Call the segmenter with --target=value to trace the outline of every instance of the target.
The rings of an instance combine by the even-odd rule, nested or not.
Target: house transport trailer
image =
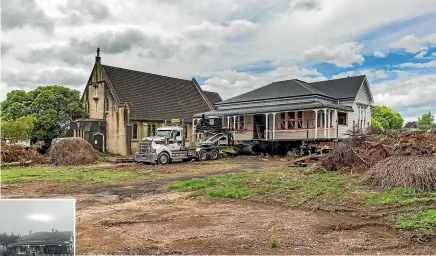
[[[221,131],[204,131],[211,135],[197,147],[185,147],[185,132],[183,126],[171,126],[158,128],[155,136],[147,137],[143,138],[135,155],[134,162],[158,164],[164,165],[176,161],[189,161],[194,159],[199,161],[212,160],[217,160],[220,156],[220,148],[224,146],[228,146],[233,144],[232,134]]]

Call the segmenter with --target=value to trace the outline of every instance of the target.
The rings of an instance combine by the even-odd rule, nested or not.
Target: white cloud
[[[319,46],[315,48],[305,51],[304,54],[306,60],[315,61],[320,61],[334,64],[339,67],[349,67],[356,63],[358,64],[364,62],[364,57],[360,53],[364,45],[356,42],[349,42],[340,45],[336,45],[332,47]]]
[[[409,63],[411,62],[400,64],[399,67],[406,68],[429,68],[436,67],[436,60],[434,60],[429,62],[423,63]]]
[[[290,67],[278,67],[272,71],[255,74],[244,72],[238,72],[234,70],[228,70],[220,73],[205,81],[202,87],[205,90],[209,90],[218,92],[224,100],[225,99],[247,92],[277,81],[292,79],[300,79],[307,82],[316,81],[327,79],[315,69],[304,68],[300,68],[295,65]]]
[[[390,43],[389,47],[396,49],[402,49],[409,53],[420,53],[416,56],[419,57],[421,53],[421,55],[425,54],[428,48],[428,44],[436,44],[436,33],[423,37],[419,38],[417,36],[413,35],[408,35],[402,38],[397,41]]]
[[[50,215],[51,214],[39,213],[33,213],[28,216],[29,219],[36,221],[45,222],[49,222],[53,220],[54,220],[54,216]]]
[[[415,117],[429,111],[436,112],[436,103],[434,100],[434,95],[436,95],[436,74],[422,75],[411,73],[404,71],[396,71],[397,75],[397,78],[392,80],[386,81],[371,85],[376,104],[380,104],[395,108],[404,116],[409,117]]]
[[[407,52],[412,53],[416,53],[420,51],[428,49],[427,48],[427,47],[422,45],[421,40],[414,35],[407,35],[399,40],[388,45],[392,48],[399,49],[403,49]]]
[[[381,51],[378,50],[374,52],[374,56],[376,57],[383,58],[387,56],[386,53],[385,53]]]

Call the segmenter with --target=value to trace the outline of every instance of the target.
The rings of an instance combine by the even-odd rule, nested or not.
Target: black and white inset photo
[[[5,256],[24,255],[65,256],[70,255],[74,255],[75,249],[75,199],[0,199],[0,254]]]

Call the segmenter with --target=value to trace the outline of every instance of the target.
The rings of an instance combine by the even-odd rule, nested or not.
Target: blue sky
[[[187,79],[195,77],[203,89],[217,92],[225,99],[261,87],[274,81],[297,78],[308,82],[364,74],[368,76],[375,103],[389,106],[400,112],[407,121],[414,120],[424,112],[436,112],[436,5],[434,0],[268,0],[187,0],[169,1],[149,0],[145,2],[138,0],[123,1],[119,0],[29,0],[2,2],[2,34],[1,101],[5,98],[7,92],[18,89],[30,90],[42,85],[57,84],[83,91],[94,61],[95,49],[100,46],[103,64]]]

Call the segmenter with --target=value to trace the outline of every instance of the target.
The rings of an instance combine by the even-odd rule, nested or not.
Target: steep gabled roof
[[[355,98],[359,90],[365,79],[366,75],[361,75],[359,76],[351,77],[329,80],[310,83],[311,86],[316,88],[338,99],[347,98]]]
[[[14,243],[10,245],[22,245],[43,244],[61,244],[65,242],[69,242],[73,234],[73,232],[69,231],[59,231],[55,232],[36,232],[26,236],[20,238]]]
[[[221,102],[222,103],[231,103],[251,101],[272,99],[290,97],[312,95],[320,95],[328,97],[332,97],[324,92],[318,89],[313,87],[309,84],[299,80],[294,79],[288,80],[275,82],[243,94]]]
[[[198,85],[194,80],[186,80],[137,71],[105,65],[101,65],[108,79],[108,83],[114,90],[116,95],[121,103],[131,103],[131,118],[135,120],[169,120],[172,118],[182,118],[187,121],[191,120],[194,114],[203,111],[209,111],[213,109],[213,105],[210,103],[206,94]]]
[[[222,101],[222,99],[218,93],[214,92],[207,91],[203,91],[210,102],[212,104],[214,104]]]

